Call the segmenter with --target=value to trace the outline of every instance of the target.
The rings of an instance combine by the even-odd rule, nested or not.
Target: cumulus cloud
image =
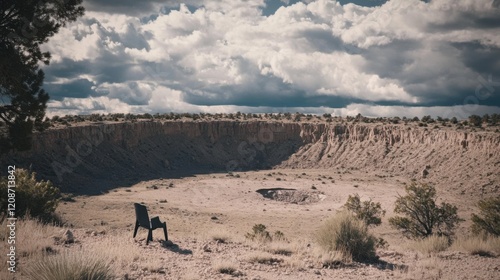
[[[230,110],[254,112],[276,110],[321,112],[328,110],[343,114],[358,110],[372,114],[367,108],[388,108],[377,112],[404,112],[411,107],[415,114],[437,108],[477,104],[478,110],[500,111],[499,82],[500,64],[495,57],[500,57],[500,9],[490,0],[467,0],[457,3],[447,0],[369,1],[371,5],[356,5],[367,1],[339,1],[327,0],[305,1],[266,1],[262,0],[218,1],[135,1],[87,1],[87,13],[83,18],[63,29],[44,46],[53,56],[51,65],[46,68],[46,87],[54,100],[48,110],[81,110],[85,112],[97,111],[156,112],[181,109],[188,111]],[[477,97],[478,86],[489,92]]]

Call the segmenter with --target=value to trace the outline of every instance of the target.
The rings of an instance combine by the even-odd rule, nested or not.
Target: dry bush
[[[238,267],[236,263],[232,261],[226,260],[215,260],[212,265],[215,271],[219,272],[219,273],[232,275],[236,273],[237,271],[237,267]]]
[[[457,251],[464,251],[469,253],[473,255],[490,256],[500,255],[500,237],[486,236],[471,236],[469,237],[460,237],[455,240],[452,245],[451,249]]]
[[[444,236],[440,236],[434,235],[424,239],[415,241],[409,246],[412,249],[420,252],[424,254],[429,255],[433,253],[437,253],[446,250],[449,246],[449,239]]]
[[[51,256],[46,256],[42,257],[36,261],[30,262],[26,268],[25,271],[29,279],[38,280],[60,280],[75,279],[98,280],[116,279],[108,260],[100,256],[89,251],[77,251],[75,252],[67,252]]]
[[[338,213],[322,225],[315,236],[316,241],[323,250],[331,252],[335,251],[339,251],[343,253],[345,258],[351,258],[354,260],[359,261],[370,260],[376,258],[375,251],[375,247],[377,240],[368,230],[367,225],[362,221],[353,216],[351,213],[345,211]]]

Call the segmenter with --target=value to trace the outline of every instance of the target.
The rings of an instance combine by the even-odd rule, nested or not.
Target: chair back
[[[150,222],[147,209],[146,206],[136,203],[134,203],[135,211],[136,215],[136,219],[139,223],[139,225],[148,229],[150,229]]]

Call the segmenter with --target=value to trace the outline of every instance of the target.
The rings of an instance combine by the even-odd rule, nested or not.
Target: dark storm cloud
[[[353,98],[348,98],[336,96],[320,95],[309,97],[305,91],[293,89],[294,88],[281,89],[279,94],[270,95],[263,91],[244,91],[242,88],[233,86],[223,86],[217,89],[212,92],[204,90],[203,94],[192,94],[188,91],[184,96],[184,101],[190,104],[203,106],[226,105],[246,106],[255,107],[320,107],[341,108],[353,103],[361,101]],[[220,89],[221,90],[238,94],[228,95],[224,98],[219,93]],[[207,98],[207,96],[217,96],[217,98]]]
[[[99,93],[92,89],[95,85],[90,81],[86,79],[78,79],[73,81],[64,83],[64,84],[45,83],[44,88],[49,94],[51,99],[56,100],[61,100],[65,97],[78,98],[87,98],[93,96],[100,96],[104,94]]]
[[[83,73],[88,73],[92,70],[89,67],[91,63],[83,61],[77,62],[71,59],[67,58],[63,58],[60,62],[52,62],[49,67],[45,68],[44,71],[46,75],[45,83],[52,83],[56,81],[61,78],[74,79],[79,77]]]
[[[414,61],[408,54],[422,48],[422,43],[417,40],[396,40],[384,46],[374,46],[366,50],[361,51],[360,53],[366,60],[366,65],[364,69],[367,73],[376,74],[383,78],[402,79],[404,83],[413,83],[417,81],[411,81],[416,77],[405,77],[403,74],[405,67]]]
[[[178,5],[177,1],[153,0],[91,0],[87,0],[83,2],[86,10],[91,11],[113,13],[119,13],[133,15],[145,14],[157,12],[158,8],[161,4],[176,4]]]
[[[500,74],[500,48],[496,47],[485,47],[479,42],[466,42],[462,43],[453,43],[452,45],[461,52],[461,56],[462,60],[466,66],[475,72],[485,75],[493,74],[498,75]],[[491,59],[496,58],[498,59]]]

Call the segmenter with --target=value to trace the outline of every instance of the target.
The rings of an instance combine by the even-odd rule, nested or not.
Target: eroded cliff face
[[[199,172],[222,172],[242,170],[277,168],[330,168],[333,172],[355,170],[370,172],[382,172],[439,183],[456,192],[465,193],[473,187],[475,192],[499,193],[500,172],[500,134],[491,132],[467,132],[448,129],[428,129],[401,125],[299,123],[244,121],[152,122],[94,124],[60,129],[53,129],[35,135],[33,149],[28,152],[12,154],[2,160],[2,164],[15,164],[22,168],[30,166],[43,178],[52,180],[66,191],[94,193],[120,185],[153,178],[190,175]]]

